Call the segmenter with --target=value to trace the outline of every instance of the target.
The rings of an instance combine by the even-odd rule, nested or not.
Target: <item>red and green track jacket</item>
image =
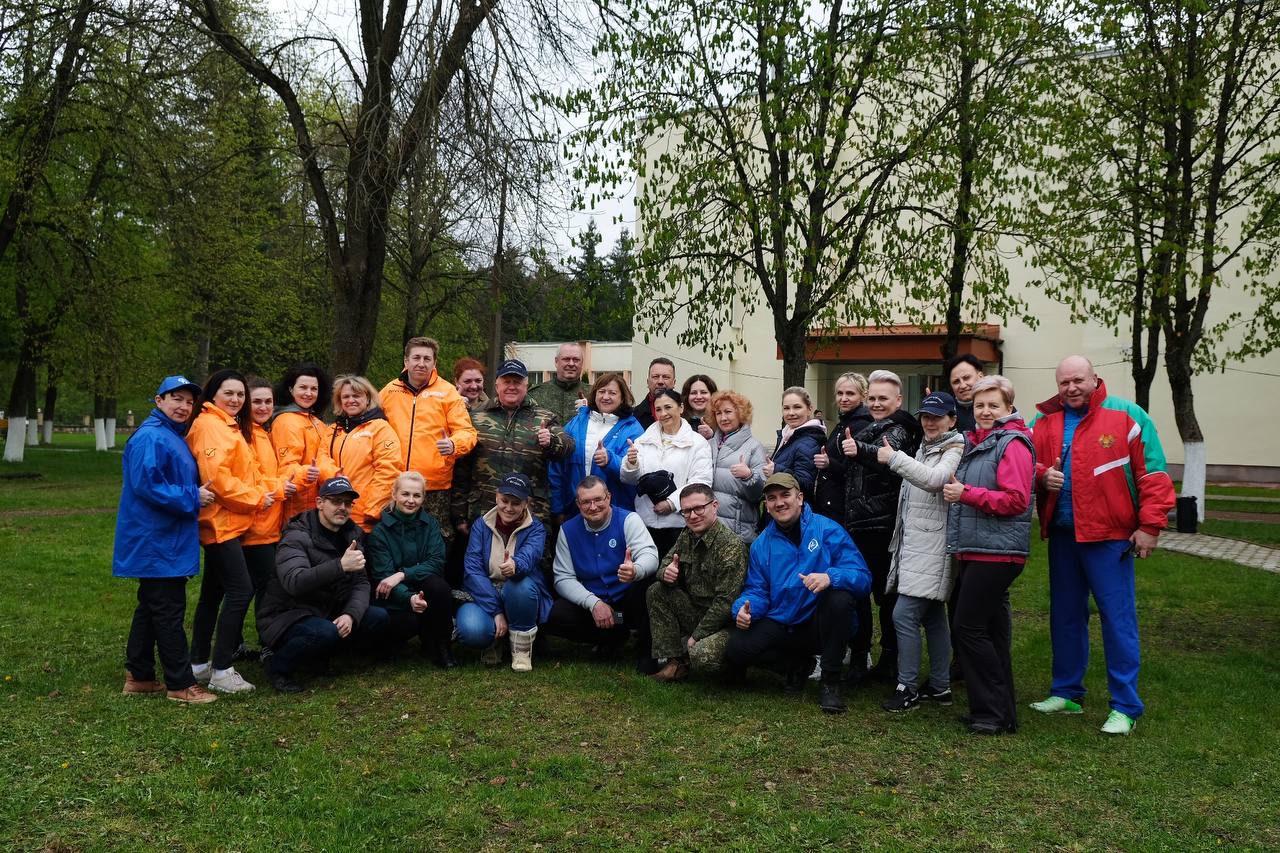
[[[1139,528],[1154,535],[1167,526],[1167,516],[1175,503],[1175,495],[1156,428],[1149,415],[1133,402],[1108,395],[1101,379],[1090,400],[1089,411],[1079,423],[1073,436],[1070,475],[1076,538],[1080,543],[1127,539]],[[1059,493],[1043,488],[1044,473],[1062,453],[1064,406],[1057,395],[1037,406],[1038,413],[1032,424],[1036,461],[1037,506],[1042,537],[1047,537]]]

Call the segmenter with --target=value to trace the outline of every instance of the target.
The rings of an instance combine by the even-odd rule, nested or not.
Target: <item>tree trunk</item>
[[[57,381],[57,372],[51,365],[48,370],[44,404],[44,419],[42,443],[48,445],[52,444],[52,435],[58,394]]]
[[[783,389],[795,386],[804,387],[807,369],[807,322],[783,315],[778,318],[775,313],[775,336],[783,352]]]
[[[506,209],[508,184],[506,172],[509,161],[504,161],[504,169],[500,189],[500,202],[493,267],[490,289],[490,301],[493,314],[488,361],[489,394],[496,396],[495,382],[498,368],[504,359],[503,352],[503,343],[502,281],[504,254]]]
[[[941,346],[941,358],[945,361],[956,356],[962,327],[962,306],[973,231],[972,218],[974,168],[977,155],[972,113],[973,77],[976,61],[974,56],[975,24],[969,19],[965,3],[961,2],[956,5],[956,24],[964,41],[960,57],[960,74],[956,94],[957,144],[960,170],[952,228],[953,241],[951,262],[947,280],[948,298],[946,314],[946,335]]]
[[[4,462],[20,463],[24,461],[26,432],[26,415],[18,415],[11,413],[8,420],[8,428],[6,438],[4,454]]]
[[[115,449],[116,443],[117,407],[117,399],[114,395],[106,399],[104,410],[105,418],[105,429],[106,449]]]
[[[1150,411],[1150,390],[1157,371],[1159,350],[1160,328],[1158,322],[1149,321],[1148,307],[1146,303],[1146,270],[1139,268],[1137,277],[1132,307],[1131,358],[1131,373],[1135,387],[1135,402],[1145,411]]]

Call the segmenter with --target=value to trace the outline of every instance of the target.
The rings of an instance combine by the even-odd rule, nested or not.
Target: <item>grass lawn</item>
[[[1199,525],[1200,532],[1211,535],[1243,540],[1272,547],[1280,547],[1280,523],[1275,524],[1264,522],[1208,519]]]
[[[1166,552],[1142,563],[1138,581],[1144,637],[1143,692],[1149,711],[1130,739],[1107,739],[1096,732],[1105,715],[1105,677],[1099,652],[1089,673],[1085,716],[1047,719],[1025,710],[1019,735],[995,739],[969,737],[952,717],[965,708],[925,707],[900,718],[878,710],[883,688],[855,694],[844,717],[823,717],[813,687],[803,699],[781,695],[779,680],[759,674],[745,690],[731,691],[701,680],[671,687],[648,683],[621,664],[594,662],[586,651],[560,646],[526,675],[468,664],[448,675],[410,658],[367,671],[348,661],[300,697],[275,696],[254,664],[243,667],[260,691],[197,708],[120,695],[124,643],[136,586],[109,576],[114,514],[74,510],[112,505],[118,489],[119,455],[34,450],[22,469],[42,473],[40,480],[0,480],[0,755],[0,840],[15,849],[329,850],[334,849],[810,849],[1273,849],[1280,844],[1280,732],[1273,715],[1280,700],[1280,576]],[[1041,547],[1013,591],[1016,678],[1020,705],[1043,696],[1049,676],[1046,568]]]

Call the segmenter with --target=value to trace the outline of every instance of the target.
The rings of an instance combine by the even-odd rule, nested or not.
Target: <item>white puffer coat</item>
[[[887,590],[915,597],[944,601],[948,599],[952,587],[951,560],[946,552],[947,510],[941,491],[957,469],[964,449],[964,438],[958,432],[948,431],[932,442],[923,441],[914,459],[901,451],[895,451],[889,463],[890,469],[903,478],[899,494],[897,519],[890,547],[892,561],[887,581]]]
[[[633,443],[638,453],[637,467],[631,467],[624,461],[620,470],[620,481],[634,486],[643,475],[662,470],[671,472],[677,489],[668,499],[678,510],[680,490],[692,483],[701,483],[711,487],[713,479],[713,457],[709,443],[682,418],[681,427],[676,435],[663,437],[661,423],[655,422]],[[649,528],[677,528],[685,526],[679,511],[663,516],[656,514],[650,497],[637,495],[635,504],[636,511]]]

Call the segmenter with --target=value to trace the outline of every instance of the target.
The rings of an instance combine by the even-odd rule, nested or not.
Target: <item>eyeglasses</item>
[[[713,504],[716,501],[709,501],[698,506],[692,507],[686,509],[682,508],[679,512],[684,518],[688,518],[694,515],[700,514]]]
[[[578,498],[575,502],[581,507],[588,508],[602,505],[608,502],[608,497],[588,498]]]
[[[322,499],[337,507],[350,508],[354,505],[354,499],[341,497],[324,497]]]

